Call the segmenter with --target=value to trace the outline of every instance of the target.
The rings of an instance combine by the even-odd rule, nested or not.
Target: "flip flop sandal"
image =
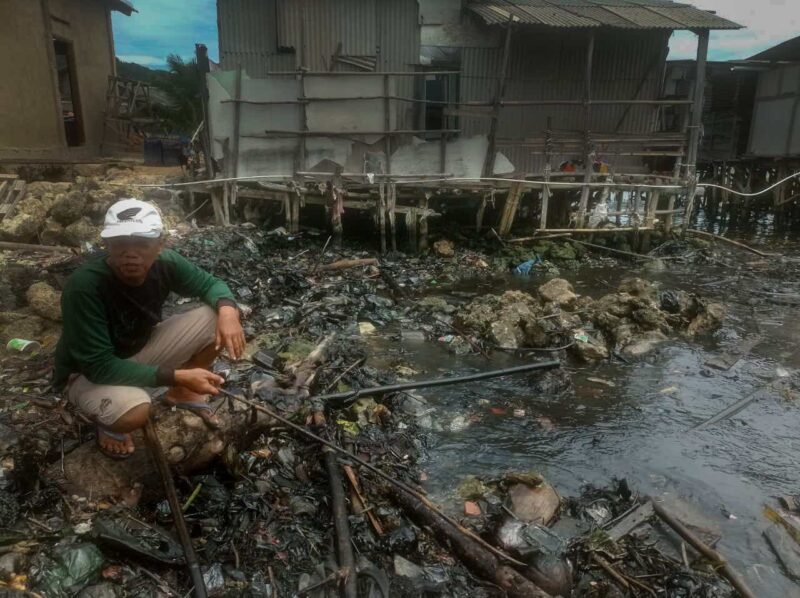
[[[128,439],[125,434],[117,433],[105,427],[98,424],[96,427],[96,445],[100,452],[105,456],[111,459],[120,461],[129,459],[132,455],[132,453],[116,453],[107,449],[100,444],[100,433],[118,442],[124,442]]]
[[[209,415],[215,415],[215,411],[210,404],[204,401],[192,402],[175,402],[164,399],[163,402],[167,406],[192,412],[198,415],[206,424],[210,428],[215,430],[220,428],[220,424],[200,414],[207,411]]]

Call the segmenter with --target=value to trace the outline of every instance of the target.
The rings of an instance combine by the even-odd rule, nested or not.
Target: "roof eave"
[[[112,11],[116,11],[121,13],[126,16],[130,16],[134,12],[138,12],[134,7],[129,0],[109,0],[110,7]]]

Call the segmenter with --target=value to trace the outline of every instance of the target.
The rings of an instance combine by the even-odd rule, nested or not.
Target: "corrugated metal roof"
[[[644,29],[738,29],[742,26],[714,14],[689,5],[662,0],[480,0],[470,3],[469,8],[488,24],[504,24],[511,20],[517,23],[555,27],[618,27]]]

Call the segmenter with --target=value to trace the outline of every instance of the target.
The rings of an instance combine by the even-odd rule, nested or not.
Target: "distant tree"
[[[149,83],[151,87],[152,114],[161,120],[161,133],[175,133],[189,136],[193,134],[202,119],[199,80],[197,72],[196,60],[185,61],[178,55],[171,54],[166,58],[167,70],[153,69],[136,63],[117,60],[117,74],[124,78]]]
[[[163,120],[163,126],[168,132],[192,135],[202,120],[202,112],[199,81],[196,60],[184,61],[179,55],[171,54],[167,58],[168,71],[152,83],[163,91],[167,97],[166,105],[159,108],[159,115]]]

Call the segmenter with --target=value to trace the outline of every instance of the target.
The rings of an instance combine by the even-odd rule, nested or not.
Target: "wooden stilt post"
[[[591,83],[595,37],[594,32],[590,32],[587,45],[584,102],[584,115],[586,143],[586,149],[584,169],[584,185],[581,192],[581,196],[579,206],[577,228],[584,228],[585,222],[590,192],[589,184],[592,178],[594,157],[594,151],[592,144],[590,132],[591,120]]]
[[[545,134],[545,156],[544,179],[545,184],[542,188],[541,193],[542,202],[540,215],[539,230],[546,230],[550,196],[551,196],[550,188],[548,184],[552,168],[552,117],[547,117],[547,128]]]
[[[291,195],[288,193],[282,193],[283,206],[285,219],[285,227],[287,231],[291,231],[292,209]]]
[[[234,109],[233,136],[232,144],[230,177],[236,179],[239,175],[239,160],[240,130],[242,101],[242,67],[240,63],[237,66],[235,84]],[[230,204],[235,206],[237,201],[238,191],[237,180],[231,181],[230,198]],[[230,224],[229,215],[226,224]],[[228,202],[225,203],[227,211]]]
[[[389,218],[391,248],[393,252],[397,252],[396,223],[396,188],[395,184],[390,182],[387,189],[388,218]]]
[[[485,194],[481,199],[476,216],[476,233],[480,235],[483,225],[483,221],[487,205],[487,198]]]
[[[508,235],[511,230],[513,223],[523,190],[523,186],[519,183],[513,183],[509,189],[505,202],[504,207],[498,229],[498,234],[502,237]]]
[[[405,215],[405,222],[408,233],[409,245],[413,253],[417,253],[418,249],[417,226],[417,212],[415,208],[411,208]]]
[[[674,192],[670,192],[668,200],[667,209],[670,212],[665,215],[664,224],[664,231],[666,234],[670,234],[673,228],[674,216],[673,212],[675,205],[676,199],[676,195]]]
[[[378,185],[379,191],[379,195],[377,199],[378,219],[378,224],[380,235],[380,241],[381,253],[384,254],[387,252],[386,227],[386,183],[382,183]]]
[[[686,167],[688,176],[696,177],[696,166],[701,135],[702,113],[704,91],[706,74],[706,64],[709,40],[709,30],[702,30],[697,33],[698,37],[695,80],[691,118],[689,142]]]
[[[214,187],[211,191],[211,198],[212,206],[214,213],[215,217],[215,221],[217,225],[224,225],[224,212],[222,208],[222,190],[218,187]]]
[[[427,192],[418,202],[418,206],[420,210],[419,221],[419,250],[423,251],[427,250],[429,246],[428,241],[428,218],[427,214],[429,197],[428,197]]]

